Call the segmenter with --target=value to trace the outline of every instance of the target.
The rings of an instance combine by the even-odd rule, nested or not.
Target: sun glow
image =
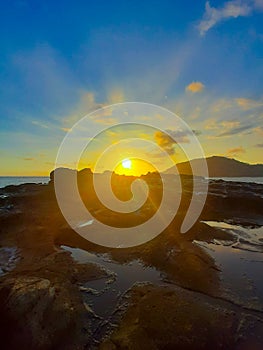
[[[132,161],[130,159],[126,159],[122,161],[122,167],[126,169],[131,169],[132,167]]]
[[[120,162],[114,170],[115,173],[120,175],[135,176],[140,176],[149,172],[153,172],[157,170],[149,163],[143,160],[135,158],[126,158],[121,161]]]

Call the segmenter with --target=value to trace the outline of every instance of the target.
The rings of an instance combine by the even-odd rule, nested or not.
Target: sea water
[[[34,183],[38,184],[39,183],[46,184],[48,183],[50,178],[47,175],[46,177],[40,176],[19,176],[21,177],[15,176],[0,176],[0,188],[2,188],[11,185],[18,185],[28,183]]]
[[[263,184],[263,177],[210,177],[209,180],[221,180],[229,182],[239,182],[252,183],[256,183]]]

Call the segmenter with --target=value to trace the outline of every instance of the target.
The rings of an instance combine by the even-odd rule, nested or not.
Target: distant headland
[[[220,156],[213,156],[206,158],[210,178],[211,177],[263,177],[263,164],[250,164],[238,161],[238,160]],[[176,164],[179,174],[190,175],[192,174],[191,166],[189,161],[184,162]],[[195,159],[190,162],[196,167],[197,171],[195,174],[196,176],[202,175],[201,166],[201,159]],[[170,168],[165,171],[165,174],[174,173],[175,169],[175,166]],[[197,170],[200,169],[200,171]]]

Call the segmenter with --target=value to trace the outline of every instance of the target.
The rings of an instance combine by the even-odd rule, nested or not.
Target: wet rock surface
[[[19,266],[7,276],[3,277],[0,283],[0,294],[2,302],[0,310],[1,316],[1,327],[0,331],[2,344],[4,349],[51,349],[55,348],[64,349],[82,349],[91,335],[89,330],[91,326],[92,318],[86,309],[78,289],[78,283],[89,281],[107,276],[106,271],[93,264],[75,264],[67,252],[54,252],[43,259],[34,263],[31,259],[30,266],[25,262]]]
[[[206,349],[214,348],[223,349],[261,349],[263,345],[262,335],[263,316],[261,311],[237,302],[232,298],[228,298],[222,287],[220,276],[220,267],[206,250],[194,242],[215,243],[234,245],[237,241],[237,236],[231,231],[209,226],[205,221],[224,221],[249,227],[260,227],[263,223],[263,186],[256,184],[227,183],[223,181],[211,181],[206,205],[200,219],[186,235],[180,234],[180,226],[191,197],[192,177],[183,177],[183,199],[176,218],[158,237],[147,243],[137,247],[121,249],[105,248],[94,244],[81,237],[68,226],[58,208],[52,182],[48,185],[32,185],[9,186],[0,190],[0,253],[10,249],[15,252],[14,263],[9,264],[0,278],[1,313],[1,338],[4,349],[88,349],[92,348],[111,349]],[[117,264],[128,264],[138,259],[144,266],[153,267],[160,273],[160,281],[153,285],[145,284],[130,286],[126,292],[120,294],[116,302],[116,306],[109,317],[112,322],[106,331],[95,337],[93,326],[96,319],[96,332],[105,322],[94,310],[91,302],[84,295],[89,295],[99,301],[103,293],[93,286],[94,281],[109,280],[114,276],[101,264],[86,262],[82,264],[73,259],[70,253],[63,250],[61,246],[77,248],[102,256]],[[94,195],[88,185],[82,193],[88,207],[98,210],[99,203],[95,202]],[[105,216],[105,207],[96,213],[98,219]],[[112,223],[120,219],[116,216],[107,214]],[[154,181],[159,181],[153,177],[148,179],[154,189]],[[142,218],[147,219],[151,213],[149,209]],[[11,257],[5,256],[3,261],[8,262]],[[132,217],[125,217],[128,225]],[[82,179],[83,184],[91,174],[86,174],[86,180]],[[159,202],[158,192],[155,200]],[[124,192],[119,188],[119,195]]]
[[[150,285],[142,286],[138,285],[133,287],[129,293],[130,301],[127,311],[118,329],[112,333],[112,335],[100,345],[99,349],[216,349],[261,349],[263,338],[262,332],[263,328],[263,319],[256,314],[248,314],[226,302],[215,302],[215,300],[201,294],[190,292],[180,288],[172,286],[162,286],[158,287]]]

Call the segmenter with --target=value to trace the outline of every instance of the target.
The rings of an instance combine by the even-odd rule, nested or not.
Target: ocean
[[[263,177],[212,177],[208,179],[215,180],[222,180],[230,182],[241,182],[252,183],[256,183],[263,184]]]
[[[24,176],[20,177],[16,176],[0,176],[0,188],[2,188],[9,185],[18,185],[28,183],[34,183],[38,184],[39,183],[46,184],[48,183],[50,178],[48,177],[38,176],[32,177],[34,176]]]

